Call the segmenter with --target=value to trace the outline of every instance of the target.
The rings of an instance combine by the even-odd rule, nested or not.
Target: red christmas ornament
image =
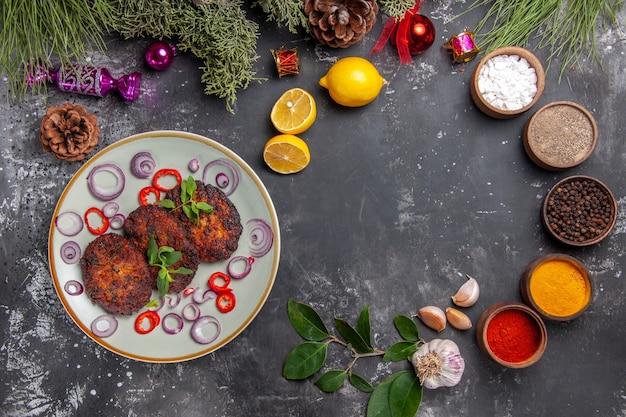
[[[171,65],[177,53],[175,46],[164,41],[157,41],[149,45],[145,53],[145,60],[150,67],[156,70],[165,70]]]
[[[389,40],[396,47],[402,64],[408,64],[412,63],[411,55],[420,54],[424,52],[433,44],[435,35],[435,29],[433,23],[425,16],[418,14],[420,8],[423,0],[416,0],[415,6],[406,12],[403,18],[399,20],[394,17],[388,19],[378,40],[371,52],[371,54],[379,52]]]
[[[435,33],[435,29],[431,20],[426,16],[419,14],[410,15],[409,32],[410,39],[408,47],[411,54],[414,55],[423,53],[434,43]]]

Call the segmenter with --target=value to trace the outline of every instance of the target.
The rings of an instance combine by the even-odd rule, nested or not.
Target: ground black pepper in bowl
[[[559,182],[549,191],[544,200],[542,211],[542,217],[544,225],[550,234],[558,240],[564,243],[575,246],[585,246],[597,243],[610,234],[616,222],[617,216],[617,204],[614,196],[607,186],[597,179],[586,176],[572,176],[564,179]]]

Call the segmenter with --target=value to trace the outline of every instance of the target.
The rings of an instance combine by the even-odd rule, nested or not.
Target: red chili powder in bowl
[[[515,309],[508,309],[497,313],[490,321],[487,328],[487,342],[491,350],[496,356],[505,361],[513,363],[523,362],[533,356],[539,347],[541,338],[541,333],[538,325],[533,318],[523,311]]]

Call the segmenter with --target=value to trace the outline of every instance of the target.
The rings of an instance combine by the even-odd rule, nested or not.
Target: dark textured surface
[[[537,107],[555,100],[572,100],[588,108],[599,125],[599,144],[590,159],[579,167],[558,174],[536,167],[524,153],[520,135],[529,114],[507,121],[490,119],[477,111],[469,96],[469,79],[477,61],[455,66],[440,46],[454,34],[477,23],[479,17],[470,15],[444,23],[469,5],[444,1],[424,4],[423,9],[438,29],[434,46],[408,66],[401,65],[390,47],[370,58],[388,82],[376,101],[363,108],[347,109],[334,104],[317,82],[336,58],[349,55],[367,56],[385,22],[382,14],[370,36],[348,50],[331,50],[255,17],[261,26],[256,71],[268,81],[253,84],[238,96],[234,115],[227,112],[223,100],[203,95],[197,61],[183,53],[166,72],[152,72],[143,64],[143,53],[151,40],[110,40],[106,54],[92,54],[93,64],[109,68],[116,76],[136,70],[144,71],[143,91],[138,101],[126,104],[115,95],[99,98],[65,94],[51,88],[48,100],[31,96],[22,103],[1,102],[0,167],[0,252],[3,274],[0,296],[0,415],[231,416],[365,416],[367,396],[347,386],[334,394],[321,393],[311,381],[289,382],[281,376],[284,357],[300,340],[290,326],[286,312],[288,297],[305,302],[319,310],[328,324],[335,315],[354,322],[362,306],[370,305],[375,344],[383,350],[399,339],[392,325],[395,314],[411,314],[424,305],[450,306],[450,298],[469,273],[480,282],[482,293],[477,305],[465,310],[476,324],[482,311],[499,300],[521,300],[518,281],[526,265],[542,254],[564,251],[583,261],[591,271],[594,288],[590,309],[571,323],[548,323],[548,346],[542,361],[524,370],[505,369],[486,358],[478,349],[474,330],[462,332],[448,328],[438,335],[419,324],[423,339],[451,338],[459,345],[467,365],[462,381],[454,388],[426,391],[418,416],[626,416],[625,234],[623,165],[626,152],[623,110],[626,105],[625,41],[622,33],[600,32],[598,46],[604,69],[584,59],[580,68],[568,69],[558,84],[558,64],[549,71],[545,91]],[[230,344],[202,358],[180,364],[146,364],[119,357],[88,339],[65,313],[51,283],[47,260],[48,228],[57,199],[80,163],[59,162],[41,150],[37,131],[47,106],[78,102],[97,115],[102,133],[98,150],[129,135],[151,130],[182,130],[204,135],[229,147],[252,166],[268,188],[278,212],[282,237],[282,258],[276,282],[264,308],[248,328]],[[542,197],[556,181],[570,174],[592,175],[608,184],[619,202],[620,216],[611,237],[593,247],[576,249],[560,246],[548,237],[539,221]],[[296,176],[280,176],[266,169],[260,156],[264,142],[275,133],[268,119],[271,106],[284,90],[297,86],[309,90],[318,102],[318,119],[302,137],[310,144],[312,164]],[[269,50],[282,46],[297,46],[301,60],[300,76],[278,78]],[[355,370],[375,383],[406,364],[379,363],[377,359],[362,359]],[[346,366],[349,359],[332,347],[328,366]],[[6,80],[0,80],[0,92],[6,92]],[[536,54],[545,61],[546,50]]]

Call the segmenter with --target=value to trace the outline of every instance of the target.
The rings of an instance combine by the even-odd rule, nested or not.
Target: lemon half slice
[[[283,174],[289,174],[298,172],[304,169],[310,163],[310,152],[308,146],[305,141],[298,137],[290,134],[283,134],[272,137],[265,145],[263,152],[263,157],[266,164],[274,171]]]
[[[300,88],[294,88],[287,91],[277,100],[272,109],[270,114],[270,118],[274,126],[279,132],[287,134],[298,134],[303,132],[309,128],[314,122],[316,118],[316,104],[312,95],[306,91]]]

